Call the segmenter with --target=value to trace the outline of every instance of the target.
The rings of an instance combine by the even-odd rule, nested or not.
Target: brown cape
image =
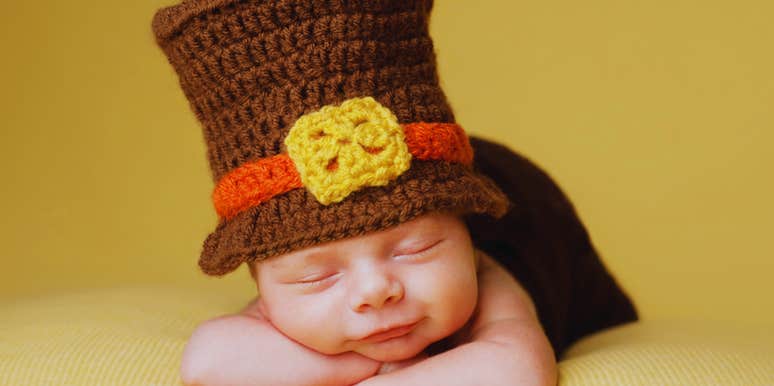
[[[535,303],[541,323],[552,345],[558,359],[569,345],[584,336],[611,326],[637,320],[637,313],[632,302],[604,265],[590,240],[589,235],[570,201],[547,173],[523,156],[500,144],[471,136],[470,140],[475,152],[475,167],[495,181],[514,205],[506,215],[497,221],[486,215],[469,216],[466,221],[475,246],[496,259],[507,268],[526,289]]]

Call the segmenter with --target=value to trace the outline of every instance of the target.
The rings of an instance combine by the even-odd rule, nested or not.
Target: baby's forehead
[[[447,231],[448,227],[444,227],[443,221],[432,215],[424,215],[413,220],[385,230],[375,231],[342,239],[319,244],[273,256],[259,263],[263,265],[268,265],[274,268],[299,268],[323,262],[327,259],[336,257],[340,253],[366,244],[384,249],[391,249],[415,241],[420,242],[429,237],[441,236]]]
[[[303,269],[311,265],[323,263],[340,255],[359,250],[379,251],[386,253],[403,245],[409,246],[415,243],[422,243],[432,238],[443,237],[454,228],[453,221],[464,222],[461,214],[454,212],[431,212],[389,228],[313,245],[274,256],[257,263],[256,266],[263,265],[286,270],[297,269]]]

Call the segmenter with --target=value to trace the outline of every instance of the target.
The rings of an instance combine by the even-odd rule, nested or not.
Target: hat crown
[[[454,122],[454,116],[438,81],[435,53],[428,26],[432,0],[360,0],[255,0],[193,0],[159,10],[153,19],[153,28],[158,42],[178,75],[181,87],[203,128],[213,179],[217,182],[227,173],[248,161],[276,155],[283,151],[282,143],[297,118],[327,105],[334,105],[351,98],[371,96],[395,114],[399,122]]]

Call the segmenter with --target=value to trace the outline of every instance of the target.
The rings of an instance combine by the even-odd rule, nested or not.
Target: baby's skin
[[[260,295],[239,313],[206,321],[197,327],[185,348],[181,366],[181,378],[186,385],[356,385],[368,386],[391,385],[556,385],[557,369],[552,348],[539,323],[535,308],[528,294],[514,278],[494,260],[473,246],[465,223],[457,216],[447,213],[431,213],[389,229],[305,248],[259,262],[250,267]],[[428,356],[428,346],[443,340],[451,348]]]

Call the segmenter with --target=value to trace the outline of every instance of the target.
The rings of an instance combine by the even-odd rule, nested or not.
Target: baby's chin
[[[368,345],[360,347],[354,350],[356,353],[377,361],[384,362],[396,362],[411,359],[422,353],[427,348],[428,344],[423,345],[419,344],[409,344],[395,341],[397,342],[385,342],[375,345]]]

